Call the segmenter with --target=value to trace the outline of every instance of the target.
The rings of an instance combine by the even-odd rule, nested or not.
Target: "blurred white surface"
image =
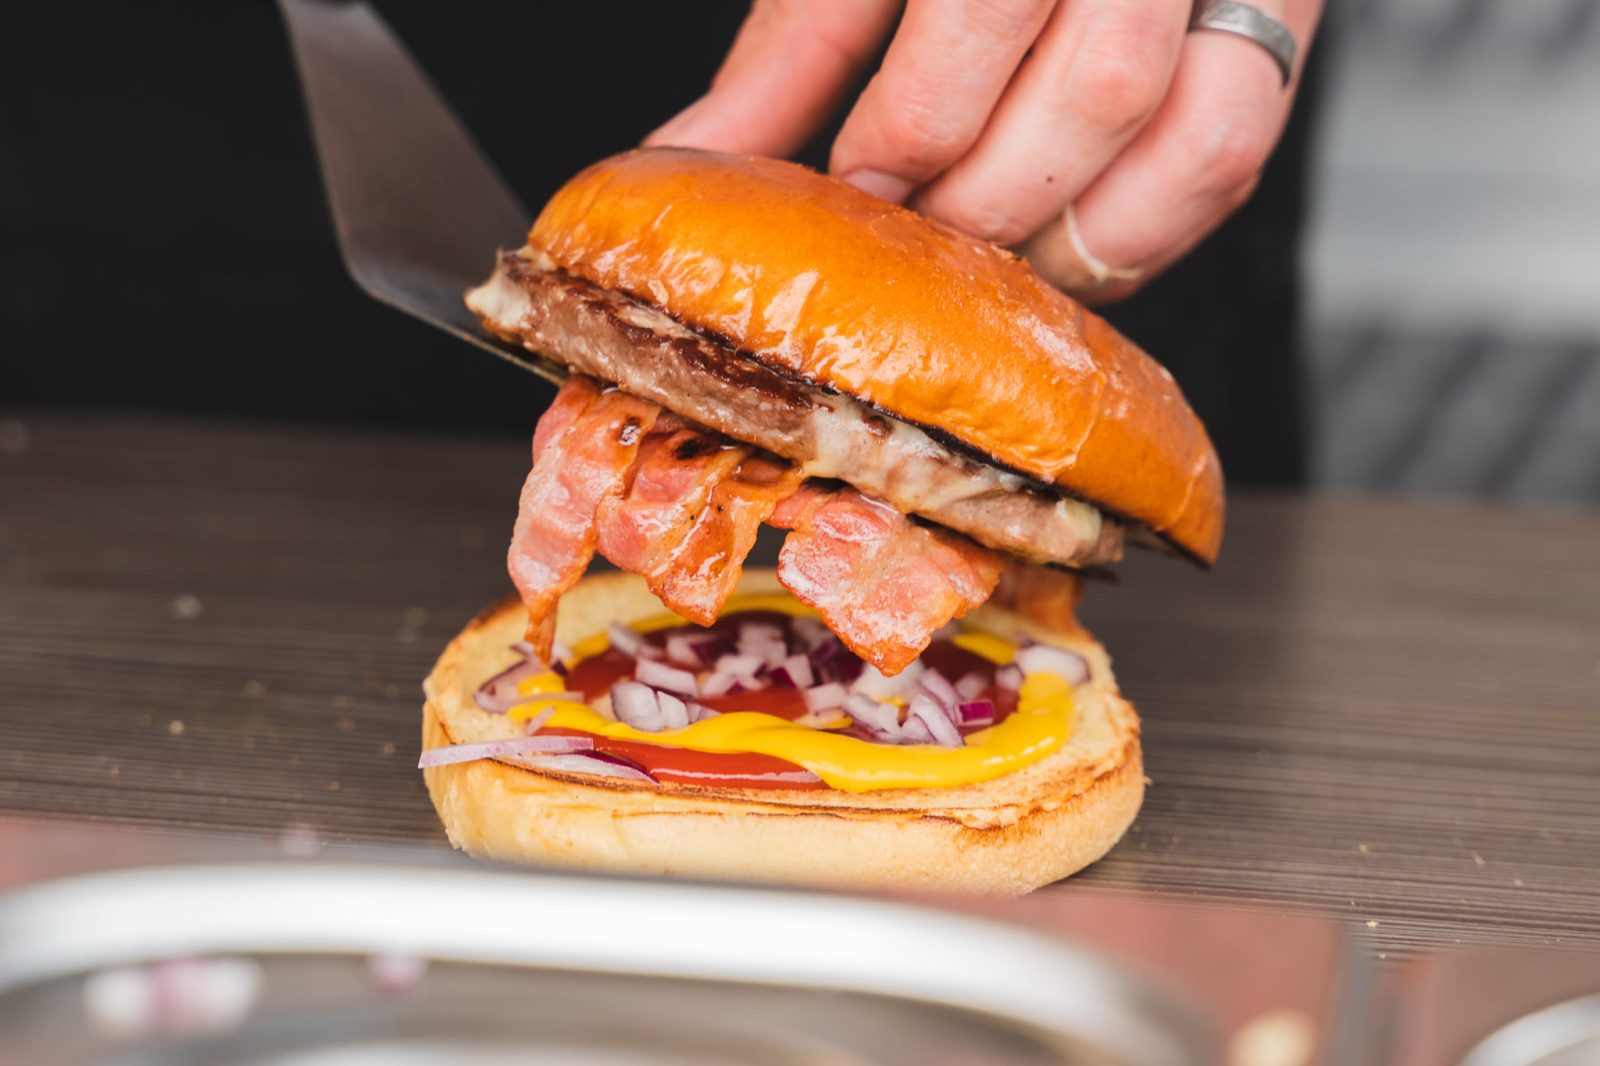
[[[1318,131],[1305,265],[1315,482],[1344,487],[1437,491],[1531,500],[1600,501],[1600,0],[1369,0],[1334,6],[1338,37]]]

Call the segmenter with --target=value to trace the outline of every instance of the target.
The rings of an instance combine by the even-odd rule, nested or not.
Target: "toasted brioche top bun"
[[[1101,319],[1041,280],[1025,260],[810,169],[789,162],[678,149],[644,149],[592,165],[557,192],[534,224],[528,243],[569,273],[653,304],[693,328],[718,335],[767,364],[856,397],[903,419],[943,431],[971,449],[1146,526],[1200,561],[1214,562],[1224,526],[1221,467],[1206,432],[1167,371]]]
[[[663,783],[657,785],[542,771],[486,760],[427,769],[424,776],[452,843],[481,857],[603,871],[767,881],[861,888],[915,888],[1017,895],[1070,874],[1100,857],[1119,839],[1138,811],[1144,787],[1136,714],[1117,692],[1103,648],[1085,637],[1057,635],[1008,612],[985,606],[972,613],[982,627],[1001,634],[1024,634],[1070,647],[1090,660],[1093,679],[1076,694],[1074,734],[1062,750],[1016,773],[983,783],[950,788],[848,793],[843,791],[711,788]],[[506,603],[479,616],[447,647],[425,684],[423,747],[520,735],[520,724],[478,709],[472,697],[478,685],[517,658],[508,646],[520,638],[526,615],[519,604]],[[603,630],[611,620],[634,621],[661,614],[661,605],[636,576],[611,573],[587,577],[561,601],[556,638],[570,644]],[[781,592],[772,570],[746,571],[740,592]]]

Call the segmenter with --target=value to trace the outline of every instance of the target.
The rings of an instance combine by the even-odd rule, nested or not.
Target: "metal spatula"
[[[360,0],[278,0],[289,31],[343,260],[356,283],[372,297],[555,382],[565,379],[565,369],[484,332],[462,302],[463,291],[487,277],[497,248],[521,245],[531,218],[386,23]]]

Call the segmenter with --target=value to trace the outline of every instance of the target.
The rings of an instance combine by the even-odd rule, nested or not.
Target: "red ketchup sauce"
[[[667,745],[594,736],[596,750],[632,762],[660,781],[714,787],[786,789],[826,789],[825,782],[785,779],[804,769],[778,757],[754,753],[709,753]],[[993,685],[994,666],[984,658],[939,638],[923,654],[921,661],[953,682],[972,671],[978,671],[991,682],[978,698],[994,701],[997,723],[1016,708],[1016,693]],[[726,614],[707,630],[690,624],[642,635],[646,644],[665,652],[668,636],[689,631],[700,637],[709,634],[724,638],[714,649],[732,653],[742,623],[757,622],[780,627],[791,652],[803,650],[788,615],[766,611],[746,611]],[[792,720],[808,712],[800,689],[772,682],[768,688],[697,699],[698,703],[721,712],[752,711]],[[633,678],[635,657],[613,648],[574,665],[566,680],[570,690],[582,693],[591,703],[608,693],[613,683]],[[845,685],[860,673],[861,661],[842,646],[828,664],[818,668],[818,682],[841,679]],[[546,729],[541,732],[551,735],[588,735],[576,730]],[[673,663],[680,667],[704,671],[710,664]]]

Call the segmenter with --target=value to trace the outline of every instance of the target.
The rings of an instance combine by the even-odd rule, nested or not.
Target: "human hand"
[[[1293,94],[1266,50],[1233,34],[1188,31],[1192,0],[908,0],[881,67],[854,105],[832,149],[830,171],[873,194],[907,204],[975,236],[1018,247],[1049,281],[1096,301],[1125,296],[1182,255],[1248,199],[1286,120]],[[756,0],[708,94],[649,136],[646,142],[776,156],[791,155],[816,133],[895,23],[897,0]],[[1321,10],[1321,0],[1253,0],[1254,5],[1288,26],[1304,56]]]

